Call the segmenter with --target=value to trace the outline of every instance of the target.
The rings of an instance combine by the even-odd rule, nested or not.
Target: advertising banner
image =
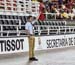
[[[68,47],[75,46],[75,34],[69,34],[67,35],[62,35],[48,36],[41,36],[36,38],[36,49],[39,50],[50,49],[55,48],[59,48]]]
[[[75,46],[75,34],[69,34],[67,35],[62,35],[48,36],[39,36],[35,37],[35,48],[36,52],[38,50],[44,50],[57,48],[61,48]],[[8,37],[6,38],[0,38],[0,54],[14,53],[23,52],[28,52],[29,50],[29,45],[28,38],[26,37],[9,37],[11,38]]]
[[[9,38],[0,38],[0,54],[11,53],[21,52],[28,51],[28,41],[27,37],[13,37]]]

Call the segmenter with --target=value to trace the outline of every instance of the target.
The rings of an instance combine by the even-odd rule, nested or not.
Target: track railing
[[[72,34],[75,33],[75,26],[66,26],[66,25],[62,25],[60,26],[60,25],[36,25],[34,26],[34,33],[36,34],[37,33],[37,35],[42,35],[43,34],[43,35],[52,35],[52,34],[55,34],[58,35],[58,34]],[[18,24],[0,24],[0,35],[2,38],[4,36],[8,37],[8,36],[11,36],[12,35],[12,36],[15,36],[13,34],[15,34],[16,36],[24,36],[27,35],[26,30],[25,30],[25,25],[23,25],[21,24],[21,20],[18,19],[0,19],[0,22],[1,20],[4,20],[2,21],[3,22],[5,23],[6,22],[6,20],[10,23],[10,20],[12,20],[13,23],[15,20]],[[8,27],[9,29],[4,29],[4,27]],[[24,29],[22,29],[22,26]],[[16,28],[14,29],[14,27]],[[10,28],[12,28],[11,30]],[[11,27],[9,28],[9,27]]]
[[[71,34],[75,33],[75,26],[53,26],[43,25],[37,26],[37,24],[34,28],[34,32],[35,34],[38,33],[38,35],[42,35],[43,34],[47,35],[56,34],[56,35],[61,34]],[[24,33],[24,35],[28,34],[26,32],[26,30],[21,30],[20,27],[25,25],[0,25],[1,29],[0,32],[2,38],[3,36],[3,34],[6,33],[7,35],[6,34],[7,37],[11,35],[8,34],[12,33],[16,33],[16,36],[22,36],[19,34],[23,33],[22,34]],[[3,30],[3,26],[15,26],[16,28],[16,30]],[[13,36],[14,36],[14,35],[13,34]]]
[[[39,26],[38,24],[36,27],[35,25],[35,29],[34,32],[37,33],[38,33],[38,35],[44,34],[48,35],[53,34],[66,34],[71,33],[69,34],[74,33],[75,33],[75,26],[54,26],[42,25]]]

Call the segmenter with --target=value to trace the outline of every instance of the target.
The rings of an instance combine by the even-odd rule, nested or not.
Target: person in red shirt
[[[45,6],[42,0],[38,1],[40,2],[39,11],[39,16],[38,20],[43,21],[45,20],[45,13],[44,15],[45,11]]]
[[[70,9],[73,7],[74,3],[72,0],[68,0],[67,4],[66,5],[67,8]]]

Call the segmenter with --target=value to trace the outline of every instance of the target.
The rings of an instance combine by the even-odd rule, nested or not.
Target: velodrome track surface
[[[68,48],[57,49],[53,49],[42,51],[40,51],[36,52],[36,56],[39,60],[40,61],[36,61],[32,62],[28,61],[28,53],[23,53],[25,52],[21,53],[16,53],[18,54],[14,53],[16,54],[10,54],[0,55],[0,65],[75,65],[75,47],[70,47]]]

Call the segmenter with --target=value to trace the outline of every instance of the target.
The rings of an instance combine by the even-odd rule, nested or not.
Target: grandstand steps
[[[0,15],[0,26],[1,24],[0,29],[0,36],[15,36],[16,35],[17,37],[18,33],[20,35],[26,35],[26,33],[21,31],[24,30],[25,30],[25,23],[27,22],[27,18],[28,17],[24,16],[19,15],[21,16],[15,15]],[[38,21],[34,23],[35,27],[34,25],[34,30],[35,32],[34,33],[38,35],[39,35],[39,29],[40,31],[41,36],[42,35],[46,35],[59,34],[65,34],[65,30],[66,26],[71,26],[75,26],[75,22],[74,20],[47,20],[45,21]],[[67,33],[75,33],[75,27],[74,28],[72,27],[69,29],[69,27],[67,27],[68,29],[66,29]]]

